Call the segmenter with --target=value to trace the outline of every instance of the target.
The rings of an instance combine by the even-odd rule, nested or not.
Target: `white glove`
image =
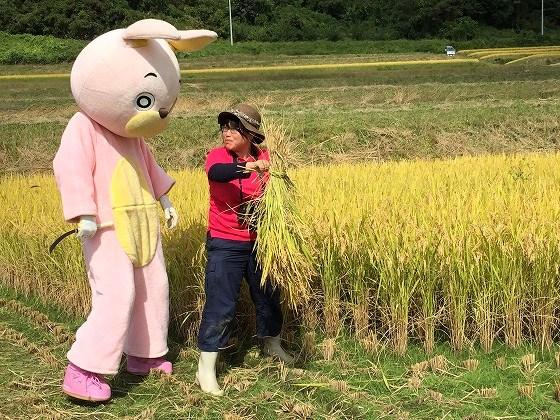
[[[172,205],[168,196],[164,194],[159,199],[161,206],[164,211],[164,216],[166,220],[166,226],[169,230],[175,228],[178,222],[178,213]]]
[[[78,231],[76,234],[77,237],[81,239],[85,239],[93,237],[97,231],[97,227],[96,220],[95,216],[87,215],[83,215],[85,216],[80,216],[80,220],[78,226]]]

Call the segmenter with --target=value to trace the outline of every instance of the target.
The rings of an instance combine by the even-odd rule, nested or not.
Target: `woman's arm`
[[[211,166],[208,171],[208,179],[212,181],[219,182],[227,182],[231,181],[235,179],[245,179],[250,177],[250,172],[246,172],[246,166],[247,162],[243,162],[239,163],[216,163]]]

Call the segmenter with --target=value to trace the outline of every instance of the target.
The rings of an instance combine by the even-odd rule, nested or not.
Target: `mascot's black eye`
[[[155,101],[153,96],[149,93],[140,93],[136,98],[135,102],[137,109],[142,110],[146,110],[150,109],[153,105]]]

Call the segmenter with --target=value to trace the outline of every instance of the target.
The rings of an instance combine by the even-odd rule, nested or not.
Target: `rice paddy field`
[[[503,63],[507,65],[516,64],[523,62],[543,62],[550,65],[556,65],[560,60],[560,47],[556,46],[544,46],[542,47],[536,47],[516,48],[512,47],[508,48],[503,48],[472,50],[464,50],[460,52],[470,58],[478,58],[481,60],[491,60]]]
[[[176,365],[174,376],[138,378],[122,373],[111,379],[116,398],[106,405],[74,404],[59,392],[65,353],[89,308],[88,288],[78,241],[67,238],[49,257],[48,244],[69,226],[65,225],[50,165],[67,120],[76,111],[64,65],[44,67],[0,67],[1,73],[21,76],[0,79],[0,198],[0,339],[1,416],[8,418],[222,418],[226,419],[461,418],[556,418],[560,415],[559,278],[560,256],[560,122],[560,69],[551,62],[524,60],[506,65],[480,56],[443,60],[440,55],[414,54],[317,57],[238,57],[227,62],[210,56],[182,63],[184,84],[170,129],[150,141],[159,162],[178,180],[171,197],[181,216],[178,229],[164,234],[164,247],[171,284],[172,330],[169,357]],[[303,239],[314,265],[308,280],[312,294],[294,310],[286,305],[286,327],[282,337],[299,361],[291,368],[261,355],[254,337],[254,319],[247,290],[243,290],[230,349],[221,356],[218,381],[227,389],[223,399],[205,397],[193,383],[197,354],[194,340],[203,299],[204,247],[208,193],[202,166],[206,151],[218,143],[216,113],[242,100],[259,105],[270,127],[281,127],[290,144],[288,173],[296,188],[295,205],[304,228]]]

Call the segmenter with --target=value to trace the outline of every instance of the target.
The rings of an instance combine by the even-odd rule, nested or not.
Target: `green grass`
[[[560,406],[553,398],[554,385],[560,378],[560,371],[555,365],[553,352],[540,352],[533,347],[523,346],[515,350],[497,345],[491,353],[485,355],[475,348],[460,354],[453,353],[447,345],[437,345],[434,355],[443,355],[448,361],[447,367],[439,372],[427,370],[421,374],[418,389],[409,385],[412,364],[431,359],[418,346],[413,345],[405,357],[398,357],[382,349],[378,354],[367,354],[355,340],[342,336],[337,339],[334,356],[330,361],[323,360],[319,338],[316,355],[309,362],[299,362],[295,369],[286,369],[271,359],[261,356],[252,338],[241,335],[240,344],[219,363],[219,382],[226,386],[226,396],[222,398],[207,398],[192,382],[196,367],[197,351],[171,340],[169,358],[174,361],[175,373],[171,378],[158,376],[136,377],[123,372],[110,379],[115,397],[107,404],[76,403],[59,392],[67,343],[60,344],[38,324],[3,304],[0,308],[0,365],[8,368],[0,369],[0,396],[4,402],[0,407],[0,415],[10,418],[30,418],[38,416],[50,416],[54,418],[109,418],[124,416],[131,418],[304,418],[307,409],[313,418],[410,418],[427,419],[448,417],[453,418],[557,418],[560,414]],[[27,343],[35,344],[58,359],[59,363],[53,366],[28,350],[28,346],[6,338],[7,330],[23,334]],[[530,373],[524,372],[519,362],[525,353],[535,353],[537,362]],[[518,396],[517,384],[535,383],[535,391],[531,398]],[[469,371],[462,367],[462,361],[473,357],[481,362],[477,370]],[[496,398],[483,398],[476,391],[481,388],[496,388]],[[43,309],[45,314],[52,316],[54,310],[22,299],[21,304]],[[499,370],[495,365],[496,357],[505,357],[507,367]],[[21,299],[3,288],[1,296],[6,300]],[[73,328],[80,320],[65,320],[65,328]],[[297,339],[292,345],[292,351],[298,351]]]
[[[50,36],[35,36],[26,34],[16,35],[6,33],[0,31],[0,64],[19,64],[23,63],[32,64],[42,64],[55,63],[73,60],[87,42],[69,39],[61,39]]]

